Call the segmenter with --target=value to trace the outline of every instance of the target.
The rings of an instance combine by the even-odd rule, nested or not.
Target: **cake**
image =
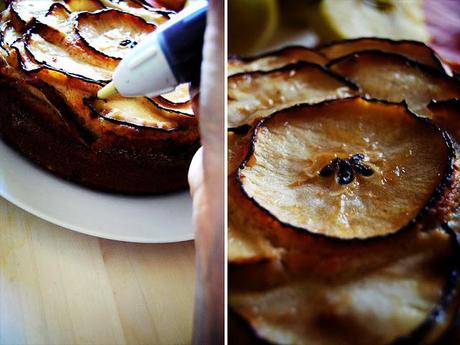
[[[181,85],[172,93],[153,98],[126,98],[118,96],[105,101],[96,98],[97,92],[111,80],[111,76],[118,63],[140,40],[176,14],[163,6],[169,1],[157,1],[158,8],[144,1],[122,0],[11,0],[1,14],[0,35],[0,101],[2,105],[0,116],[0,136],[9,145],[38,165],[56,175],[79,184],[99,190],[131,194],[165,193],[186,188],[189,163],[199,145],[197,121],[193,113],[187,85]],[[179,10],[182,2],[175,1],[174,8]]]

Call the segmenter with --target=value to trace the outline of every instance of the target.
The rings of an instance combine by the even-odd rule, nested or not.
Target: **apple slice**
[[[450,77],[438,70],[407,59],[400,55],[378,51],[365,51],[348,55],[333,61],[329,64],[329,68],[333,71],[340,74],[354,82],[361,88],[363,95],[392,102],[406,101],[411,110],[422,116],[429,116],[429,112],[426,107],[431,100],[446,100],[452,98],[460,97],[460,79]]]
[[[289,65],[276,70],[264,72],[251,72],[234,75],[228,79],[228,127],[233,128],[245,125],[252,125],[256,121],[276,111],[298,103],[316,103],[328,99],[335,99],[349,97],[356,94],[356,87],[339,76],[332,73],[318,65],[302,62],[294,65]]]
[[[77,15],[75,26],[76,34],[91,48],[111,58],[119,60],[122,58],[143,39],[150,33],[157,29],[155,25],[147,23],[141,18],[131,14],[109,9],[95,12],[84,12]]]
[[[51,6],[56,2],[52,0],[19,0],[13,0],[9,6],[12,19],[14,26],[17,31],[22,32],[32,23],[33,19],[36,19],[46,14]]]
[[[344,240],[384,237],[412,227],[432,217],[447,217],[446,204],[452,203],[454,182],[455,151],[451,139],[429,121],[415,116],[402,105],[366,101],[360,98],[326,102],[316,105],[302,105],[281,111],[261,121],[252,139],[252,149],[239,170],[238,177],[242,189],[249,199],[269,217],[283,225],[308,233]]]
[[[152,24],[159,25],[167,21],[174,12],[163,10],[155,9],[149,6],[146,6],[132,0],[99,0],[105,7],[114,9],[137,16]]]
[[[72,38],[67,36],[63,33],[43,24],[37,24],[25,35],[25,49],[36,61],[44,66],[90,82],[100,83],[112,80],[112,73],[118,63],[84,46],[79,46]]]
[[[169,131],[189,125],[195,121],[194,118],[160,108],[153,102],[147,98],[143,97],[133,98],[127,98],[119,96],[108,100],[90,99],[85,102],[90,108],[94,114],[108,120],[132,126],[145,128],[158,129]]]
[[[266,285],[252,290],[246,286],[252,282],[254,277],[264,277],[272,272],[255,265],[246,268],[244,282],[246,287],[229,288],[229,301],[230,309],[246,320],[258,339],[278,344],[320,344],[325,345],[348,344],[360,345],[415,344],[434,344],[452,323],[458,306],[459,268],[459,247],[455,234],[437,229],[427,232],[420,232],[411,238],[411,242],[399,256],[371,270],[356,270],[350,267],[344,275],[325,278],[306,271],[301,277],[294,278],[290,277],[274,286]],[[229,276],[230,283],[234,282],[234,276]],[[367,257],[360,257],[364,262]]]
[[[11,21],[6,21],[1,25],[0,30],[0,46],[6,50],[7,51],[8,51],[13,43],[21,37],[21,35],[15,30]]]
[[[286,65],[302,61],[323,65],[329,60],[315,50],[300,46],[289,46],[276,51],[272,51],[258,56],[250,57],[231,56],[228,60],[228,75],[232,75],[244,72],[259,71],[267,71],[279,68]]]
[[[385,52],[393,53],[405,56],[407,58],[426,65],[430,66],[446,73],[452,76],[452,72],[448,66],[443,64],[437,53],[425,44],[417,41],[401,40],[393,40],[385,38],[359,38],[355,39],[338,41],[324,45],[318,48],[319,52],[324,55],[330,60],[333,60],[353,53],[370,50],[379,50]]]

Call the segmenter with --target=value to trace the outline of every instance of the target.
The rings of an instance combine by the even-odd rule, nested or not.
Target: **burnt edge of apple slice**
[[[104,8],[93,12],[81,12],[76,15],[75,20],[73,24],[73,29],[76,35],[87,48],[91,50],[95,53],[100,54],[110,59],[121,62],[122,58],[111,56],[103,52],[98,50],[91,45],[83,36],[80,32],[80,19],[90,17],[98,17],[104,15],[112,13],[116,13],[118,15],[125,16],[127,20],[140,22],[142,26],[143,25],[148,26],[153,28],[152,33],[157,27],[155,24],[149,23],[144,19],[140,17],[130,13],[115,9]]]
[[[147,4],[140,0],[130,0],[134,3],[138,5],[142,8],[152,13],[156,13],[165,17],[169,19],[171,18],[170,15],[173,15],[177,13],[176,11],[167,9],[161,9],[153,7]],[[115,0],[117,2],[115,3],[123,2],[127,2],[124,0]],[[114,0],[108,0],[112,3],[114,3]]]
[[[228,61],[233,61],[252,62],[259,59],[273,56],[274,57],[283,53],[291,49],[300,49],[311,53],[316,55],[320,58],[322,58],[326,61],[328,61],[327,57],[315,48],[310,48],[300,45],[288,45],[281,48],[273,50],[268,51],[260,54],[248,56],[236,55],[236,54],[227,56]]]
[[[320,53],[322,49],[328,48],[335,45],[339,45],[345,42],[357,42],[367,40],[371,40],[383,42],[393,45],[397,46],[403,44],[410,44],[418,46],[430,52],[433,62],[437,67],[431,66],[449,75],[449,72],[452,72],[449,67],[443,64],[442,60],[438,54],[430,47],[424,43],[419,41],[409,40],[395,40],[387,38],[371,37],[361,37],[359,38],[350,39],[342,40],[335,40],[326,42],[316,47],[316,48]],[[379,50],[375,48],[373,49],[360,49],[353,53],[364,51]],[[395,51],[393,54],[397,54]],[[353,54],[351,53],[346,55]]]
[[[276,69],[265,71],[260,71],[242,72],[232,75],[228,77],[228,81],[246,76],[265,75],[273,73],[284,72],[290,70],[298,71],[303,68],[313,67],[327,74],[351,89],[356,92],[362,93],[362,91],[358,84],[357,84],[346,77],[329,69],[328,67],[309,62],[304,61],[300,61],[295,63],[289,64]],[[246,126],[244,125],[234,127],[229,127],[228,130],[231,131],[238,131],[238,127]],[[323,103],[324,101],[314,103],[298,103],[301,104],[306,104],[315,105]],[[356,97],[355,95],[350,97],[346,97],[347,99]]]
[[[34,19],[33,24],[26,32],[23,36],[24,44],[24,48],[27,54],[32,57],[35,62],[41,66],[35,70],[31,71],[26,70],[23,64],[21,60],[20,62],[21,70],[26,73],[35,72],[44,69],[52,70],[63,74],[71,78],[75,78],[86,82],[102,86],[106,85],[110,80],[97,80],[86,77],[75,73],[71,73],[61,68],[57,68],[52,66],[45,62],[37,60],[32,53],[28,47],[31,34],[36,33],[37,35],[42,27],[44,29],[58,31]],[[17,49],[18,57],[21,55]]]
[[[190,98],[189,100],[182,102],[173,102],[160,95],[156,97],[162,101],[160,102],[162,102],[169,105],[174,106],[181,105],[185,105],[192,101],[191,100]]]
[[[441,295],[437,302],[427,317],[413,331],[394,340],[390,345],[411,345],[422,344],[430,334],[430,333],[436,326],[440,317],[445,316],[452,303],[458,302],[460,291],[460,241],[459,237],[447,224],[443,223],[441,228],[450,238],[453,249],[453,262],[447,273],[446,278]],[[229,305],[229,318],[238,329],[249,341],[247,344],[269,345],[274,344],[261,336],[248,320],[238,313]],[[443,340],[449,336],[449,332],[457,319],[460,320],[460,311],[457,311],[448,323],[446,330],[439,335],[438,339],[435,339],[435,344],[440,345],[444,344]]]
[[[146,97],[149,101],[150,102],[160,109],[165,111],[175,113],[184,116],[192,118],[196,118],[195,114],[186,113],[179,110],[180,109],[169,108],[162,105],[157,102],[153,99],[148,97]],[[187,104],[189,101],[188,102],[180,103],[171,103],[172,107],[175,105]]]
[[[455,142],[451,135],[431,120],[427,118],[420,117],[411,111],[405,102],[396,103],[375,99],[366,99],[358,96],[343,99],[327,100],[314,104],[302,103],[277,111],[265,118],[259,120],[253,130],[250,146],[246,156],[234,174],[234,178],[244,196],[259,210],[260,210],[272,220],[279,224],[284,228],[291,229],[305,235],[325,239],[332,242],[341,243],[359,243],[363,244],[386,240],[391,237],[400,236],[411,229],[422,221],[436,206],[441,205],[444,197],[448,197],[451,192],[449,188],[455,181],[456,162],[457,154],[455,147]],[[436,186],[428,200],[413,219],[401,228],[393,233],[364,238],[355,237],[351,238],[340,238],[302,228],[280,220],[268,210],[257,202],[253,197],[249,196],[243,186],[241,173],[246,167],[248,162],[254,153],[257,140],[258,131],[266,122],[280,114],[301,109],[326,106],[332,103],[339,102],[348,102],[360,100],[367,102],[403,107],[407,115],[412,117],[419,121],[423,121],[441,134],[446,146],[447,156],[446,168],[440,183]]]
[[[440,318],[445,317],[449,308],[456,299],[458,304],[459,289],[460,287],[460,240],[457,234],[445,223],[441,223],[441,229],[450,237],[454,255],[453,261],[448,274],[447,280],[442,290],[441,296],[437,303],[427,318],[415,329],[409,334],[395,340],[391,345],[406,345],[421,344],[429,334],[436,326]],[[444,333],[440,335],[440,338],[449,331],[450,327],[455,320],[455,312]]]
[[[65,10],[66,13],[70,15],[72,13],[66,6],[61,3],[53,3],[48,10],[45,15],[45,17],[52,14],[52,12],[56,9],[61,9]],[[98,1],[100,0],[96,0]]]
[[[92,101],[96,100],[96,97],[87,97],[83,99],[83,103],[89,108],[92,115],[103,119],[114,124],[119,125],[125,126],[137,130],[146,130],[158,132],[167,132],[169,133],[183,130],[184,128],[180,124],[176,127],[172,128],[163,128],[155,127],[144,125],[131,123],[126,121],[115,119],[108,117],[99,112],[94,106]],[[162,110],[180,114],[180,115],[185,116],[185,114],[172,111],[168,109],[162,109]],[[148,101],[156,106],[158,105],[147,97],[143,97]]]
[[[337,65],[347,60],[355,60],[362,56],[372,56],[377,54],[389,59],[393,59],[403,63],[408,66],[412,67],[422,72],[425,72],[436,77],[446,78],[460,85],[460,80],[454,76],[450,76],[443,71],[430,66],[410,59],[404,56],[399,54],[386,52],[379,50],[374,49],[370,49],[352,53],[332,60],[326,65],[327,68],[332,69],[334,65]]]

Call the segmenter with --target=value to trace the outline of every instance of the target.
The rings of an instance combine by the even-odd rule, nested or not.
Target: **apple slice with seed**
[[[409,112],[403,105],[364,101],[361,97],[327,102],[316,105],[302,105],[281,111],[259,122],[252,140],[252,149],[238,171],[238,177],[243,191],[252,202],[269,217],[283,225],[304,232],[344,240],[384,237],[418,225],[433,217],[442,218],[447,216],[446,206],[452,202],[455,177],[456,154],[451,138],[427,119],[420,118]]]
[[[95,12],[84,12],[77,15],[75,26],[76,33],[89,47],[108,57],[120,60],[145,37],[156,29],[156,26],[148,23],[141,18],[131,14],[109,9]]]

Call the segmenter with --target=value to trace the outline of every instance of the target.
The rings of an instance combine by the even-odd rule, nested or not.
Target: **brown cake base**
[[[115,135],[101,138],[92,143],[86,142],[76,126],[71,125],[65,114],[58,114],[42,100],[34,96],[19,84],[0,79],[0,137],[8,144],[29,158],[43,168],[65,179],[94,189],[129,194],[147,194],[171,192],[187,188],[187,173],[190,162],[199,145],[197,141],[189,145],[177,144],[173,141],[159,144],[141,135],[137,138],[127,138]]]

